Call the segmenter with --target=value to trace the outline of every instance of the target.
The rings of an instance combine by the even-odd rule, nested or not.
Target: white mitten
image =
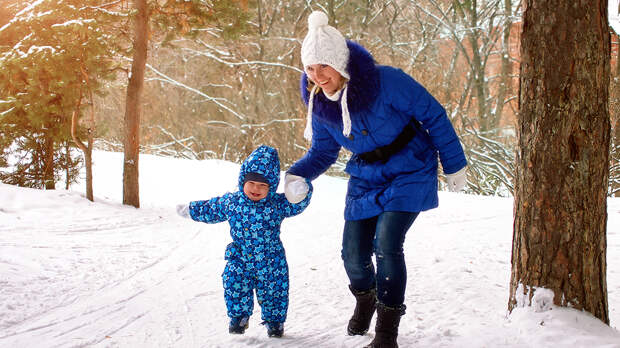
[[[460,170],[455,173],[451,174],[446,174],[446,179],[449,191],[453,192],[457,192],[461,191],[465,188],[466,184],[466,166]]]
[[[191,218],[189,211],[189,204],[180,204],[176,205],[176,211],[179,216],[186,218]]]
[[[306,196],[309,190],[308,183],[307,185],[306,179],[300,176],[289,174],[287,173],[285,176],[285,186],[284,190],[285,192],[285,196],[289,202],[295,204],[301,202]]]

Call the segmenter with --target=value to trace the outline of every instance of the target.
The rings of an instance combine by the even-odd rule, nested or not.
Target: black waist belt
[[[363,160],[368,163],[373,163],[379,161],[386,162],[390,157],[404,148],[414,137],[416,133],[416,129],[413,125],[413,123],[418,121],[415,120],[405,126],[401,133],[397,136],[393,142],[387,145],[379,147],[374,150],[357,155]]]

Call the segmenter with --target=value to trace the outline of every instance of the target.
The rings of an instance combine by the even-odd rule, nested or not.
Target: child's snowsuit
[[[241,166],[239,177],[239,191],[204,201],[195,201],[190,203],[189,212],[193,220],[209,223],[228,221],[231,228],[230,232],[233,242],[227,246],[225,256],[227,264],[222,275],[228,316],[235,317],[251,316],[253,309],[253,290],[256,289],[256,296],[262,310],[262,320],[268,322],[283,323],[286,319],[288,304],[289,277],[285,251],[279,236],[281,224],[284,218],[299,214],[309,205],[313,186],[309,183],[308,197],[296,204],[290,203],[282,193],[276,193],[280,177],[280,166],[277,150],[263,145],[256,149],[244,162]],[[255,203],[243,193],[244,177],[251,172],[259,173],[267,179],[269,184],[269,192],[265,198]]]

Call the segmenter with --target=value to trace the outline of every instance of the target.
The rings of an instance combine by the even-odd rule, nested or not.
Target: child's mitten
[[[176,211],[179,216],[186,218],[191,218],[189,211],[189,204],[180,204],[176,205]]]

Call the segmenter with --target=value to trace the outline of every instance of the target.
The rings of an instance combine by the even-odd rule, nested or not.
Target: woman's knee
[[[377,259],[392,258],[399,258],[403,257],[404,253],[404,239],[398,233],[398,231],[392,231],[392,233],[382,233],[378,234],[374,244],[374,252],[377,258]]]
[[[346,267],[357,267],[359,268],[368,267],[369,264],[372,264],[372,253],[366,253],[362,252],[359,248],[343,246],[341,253],[341,257]]]
[[[341,257],[345,263],[366,264],[370,262],[373,250],[372,242],[374,231],[369,228],[366,223],[355,221],[354,222],[346,221],[343,236],[341,253]]]
[[[370,271],[374,271],[374,267],[372,261],[372,248],[361,248],[359,243],[352,242],[350,243],[344,243],[341,251],[341,255],[345,268],[350,276],[354,275],[359,276],[364,275]]]

